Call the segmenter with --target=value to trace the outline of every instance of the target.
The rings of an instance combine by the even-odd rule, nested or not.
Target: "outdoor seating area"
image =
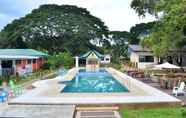
[[[144,72],[140,71],[127,71],[127,73],[128,75],[133,77],[136,78],[145,78],[145,76]]]
[[[162,88],[168,89],[172,89],[179,84],[186,81],[186,75],[181,69],[180,71],[180,67],[173,65],[171,65],[167,63],[164,64],[156,65],[155,64],[154,68],[146,70],[142,70],[130,67],[124,66],[124,69],[125,71],[128,75],[137,79],[146,79],[144,80],[151,79],[153,81],[158,82]]]
[[[20,95],[23,94],[23,87],[19,85],[17,85],[12,81],[14,80],[10,80],[8,84],[5,82],[3,82],[2,86],[0,88],[0,100],[1,102],[5,102],[10,98],[12,98]]]
[[[129,67],[125,65],[124,68],[125,71],[124,72],[128,74],[130,76],[143,82],[161,90],[165,92],[166,93],[179,98],[179,99],[183,101],[183,105],[186,105],[186,85],[185,87],[186,79],[186,75],[182,69],[178,66],[172,64],[166,63],[165,63],[157,65],[151,67],[153,68],[147,70],[137,69],[138,68]]]

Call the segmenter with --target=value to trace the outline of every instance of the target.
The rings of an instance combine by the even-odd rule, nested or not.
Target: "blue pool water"
[[[119,82],[112,77],[109,73],[104,70],[101,70],[97,72],[87,72],[83,70],[80,70],[79,72],[73,80],[68,82],[65,82],[66,86],[62,91],[64,93],[71,93],[75,92],[84,93],[101,93],[118,92],[129,92],[127,88],[119,83]]]

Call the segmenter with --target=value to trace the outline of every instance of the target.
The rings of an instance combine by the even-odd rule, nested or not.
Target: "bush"
[[[51,68],[51,64],[47,62],[46,62],[42,65],[41,69],[45,70],[49,70]]]
[[[73,66],[74,62],[74,60],[70,53],[60,53],[60,56],[63,58],[61,58],[63,61],[63,65],[65,68],[69,68]]]
[[[2,84],[3,80],[1,78],[0,81],[0,87]]]
[[[110,66],[116,69],[120,70],[121,68],[121,64],[116,63],[112,63]]]
[[[50,68],[54,68],[52,69],[58,68],[62,66],[66,67],[64,68],[68,68],[72,67],[73,63],[74,63],[74,59],[73,58],[69,52],[65,52],[61,53],[55,54],[49,57],[46,63],[49,63],[47,65],[48,67],[50,63]]]

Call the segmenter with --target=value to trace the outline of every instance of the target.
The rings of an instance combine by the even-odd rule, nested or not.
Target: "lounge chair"
[[[185,95],[186,94],[184,90],[185,86],[185,83],[183,82],[182,81],[179,87],[174,87],[172,93],[173,95],[177,96],[181,94],[181,95]]]
[[[4,91],[3,91],[1,92],[0,93],[0,102],[5,102],[8,98],[8,93]]]

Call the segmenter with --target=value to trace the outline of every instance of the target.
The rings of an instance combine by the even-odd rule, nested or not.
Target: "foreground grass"
[[[131,110],[121,109],[120,111],[121,116],[122,114],[122,118],[186,118],[186,108],[159,108],[157,109],[145,109],[135,110]]]

